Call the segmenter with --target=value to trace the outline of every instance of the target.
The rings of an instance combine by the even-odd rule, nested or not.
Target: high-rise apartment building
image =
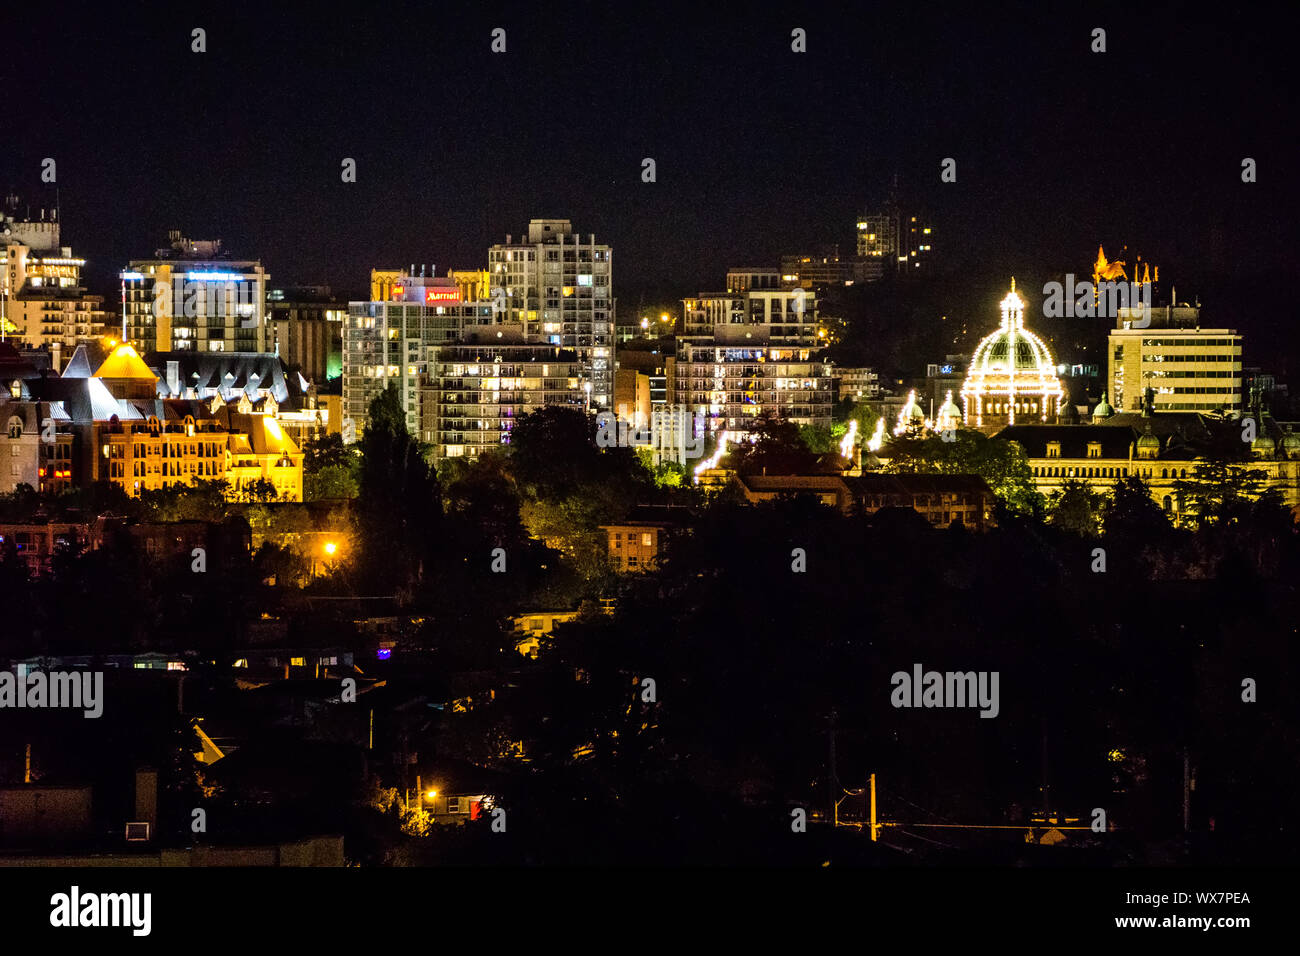
[[[574,350],[584,367],[584,391],[590,384],[590,407],[596,411],[610,408],[613,397],[614,347],[614,302],[612,288],[612,248],[596,243],[594,233],[584,242],[567,219],[531,219],[526,237],[507,236],[505,244],[493,245],[489,251],[490,293],[503,321],[520,325],[525,342],[537,342]]]
[[[740,433],[752,431],[761,417],[769,415],[803,424],[829,426],[834,392],[832,367],[819,346],[816,296],[802,289],[751,289],[742,293],[705,293],[684,301],[685,334],[678,339],[674,376],[675,402],[704,417],[709,431]]]
[[[857,254],[867,261],[862,268],[870,270],[867,279],[878,278],[887,270],[894,270],[901,274],[917,275],[926,273],[932,262],[934,231],[933,225],[928,216],[919,211],[905,212],[891,202],[882,212],[860,216],[857,221]],[[871,267],[873,262],[880,263],[878,269]]]
[[[191,241],[172,230],[169,248],[156,250],[154,258],[133,260],[121,274],[125,338],[143,351],[196,350],[200,351],[265,352],[273,340],[267,321],[267,284],[270,278],[258,260],[235,260],[221,249],[221,240]]]
[[[519,326],[502,326],[489,336],[477,336],[482,341],[434,346],[428,349],[427,369],[421,391],[421,438],[433,447],[434,458],[473,457],[510,443],[510,434],[520,416],[552,404],[582,409],[587,399],[583,386],[586,366],[575,350],[552,345],[524,342]]]

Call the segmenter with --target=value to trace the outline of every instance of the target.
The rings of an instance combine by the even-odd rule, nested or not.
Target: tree
[[[758,421],[753,442],[740,442],[729,446],[727,459],[730,465],[741,475],[770,474],[809,474],[817,466],[817,456],[804,441],[799,424],[773,417],[766,417]]]
[[[1053,493],[1048,502],[1048,523],[1081,536],[1092,538],[1100,535],[1102,514],[1106,501],[1106,496],[1093,491],[1088,484],[1070,478],[1063,485],[1061,490]]]
[[[601,450],[595,443],[595,418],[577,409],[560,406],[545,406],[520,417],[511,433],[511,467],[518,481],[532,489],[538,497],[562,497],[572,494],[579,485],[594,480],[601,472]],[[624,452],[636,459],[631,449],[606,449],[611,452]]]
[[[1194,526],[1199,529],[1214,524],[1230,524],[1244,520],[1251,512],[1253,502],[1260,497],[1267,474],[1261,469],[1250,468],[1219,458],[1196,462],[1191,478],[1177,480],[1175,487],[1184,509]]]
[[[140,498],[148,516],[154,520],[169,522],[188,520],[221,521],[227,512],[227,498],[230,492],[229,481],[198,479],[189,484],[173,484],[160,489],[142,491]]]
[[[880,455],[888,459],[887,472],[906,473],[971,474],[981,476],[1012,513],[1040,517],[1045,508],[1043,496],[1036,490],[1025,450],[1017,443],[996,437],[990,437],[974,430],[958,429],[952,435],[953,440],[946,442],[940,434],[922,438],[897,437],[888,442]]]
[[[334,434],[322,437],[307,445],[304,451],[304,499],[308,501],[355,498],[359,492],[359,478],[361,466],[361,458],[356,446],[344,444],[341,435]]]
[[[1114,484],[1110,500],[1104,508],[1102,522],[1106,539],[1118,537],[1135,542],[1159,541],[1167,537],[1172,528],[1168,514],[1157,505],[1152,498],[1149,486],[1139,477],[1132,475],[1118,479]]]
[[[390,587],[400,592],[408,592],[432,570],[432,557],[439,543],[442,512],[440,487],[435,473],[424,457],[423,450],[407,430],[404,408],[397,386],[391,384],[370,403],[366,428],[363,436],[358,519],[362,561],[361,576],[371,588],[382,589]]]

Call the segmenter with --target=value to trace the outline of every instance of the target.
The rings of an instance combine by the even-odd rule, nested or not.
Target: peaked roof
[[[87,379],[92,377],[92,370],[88,353],[85,344],[79,344],[62,374],[62,378]]]
[[[154,383],[158,378],[147,366],[133,347],[124,343],[115,349],[94,374],[95,378],[124,379],[147,379]]]
[[[73,421],[77,422],[106,421],[115,415],[122,416],[122,407],[101,380],[93,377],[83,378],[49,378],[29,382],[32,400],[52,402],[50,414],[57,421]]]
[[[144,362],[157,372],[159,397],[178,397],[191,387],[199,397],[206,398],[216,392],[227,402],[238,401],[238,392],[244,392],[253,400],[258,400],[262,391],[268,391],[278,404],[285,404],[290,398],[290,390],[286,381],[282,361],[273,353],[227,352],[150,352],[145,357]],[[178,394],[172,394],[173,389],[168,380],[169,365],[175,363],[175,384]]]

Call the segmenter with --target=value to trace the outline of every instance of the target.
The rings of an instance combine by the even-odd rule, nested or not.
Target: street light
[[[324,550],[326,554],[332,556],[336,553],[337,549],[336,543],[332,541],[327,541],[324,546]]]

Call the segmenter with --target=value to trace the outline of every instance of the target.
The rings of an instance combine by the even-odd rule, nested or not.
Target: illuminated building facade
[[[469,335],[490,335],[494,320],[490,301],[463,302],[460,287],[452,278],[439,278],[378,271],[372,273],[372,291],[387,292],[388,299],[350,303],[343,331],[343,415],[362,431],[371,401],[391,383],[397,385],[406,415],[408,428],[412,434],[421,434],[421,381],[428,369],[428,348],[454,343]]]
[[[13,493],[22,484],[42,492],[57,492],[72,486],[72,435],[65,430],[55,430],[53,443],[41,441],[42,423],[52,415],[49,403],[0,397],[0,425],[5,429],[0,435],[0,493]]]
[[[760,267],[737,267],[726,271],[726,288],[729,293],[742,293],[751,290],[775,290],[783,287],[782,276],[779,270]]]
[[[346,304],[335,300],[327,287],[304,288],[272,290],[268,297],[269,318],[273,351],[285,364],[302,373],[309,382],[322,385],[328,380],[342,376],[342,332],[348,312]]]
[[[849,367],[839,366],[835,368],[836,392],[836,401],[850,400],[856,403],[873,400],[879,397],[881,393],[879,374],[875,369],[866,367]]]
[[[908,275],[926,274],[932,267],[934,231],[933,223],[925,213],[904,213],[892,201],[883,212],[860,216],[857,221],[857,256],[865,261],[866,279],[880,278],[887,269]]]
[[[857,256],[882,262],[881,271],[889,264],[896,263],[898,254],[898,221],[896,216],[888,212],[878,214],[860,216],[857,222]]]
[[[1042,422],[1054,421],[1064,394],[1049,351],[1044,343],[1023,325],[1024,302],[1016,293],[1013,278],[1010,292],[1001,302],[1001,322],[998,330],[985,337],[975,349],[961,392],[964,420],[967,426],[978,428],[1036,420]]]
[[[1196,467],[1216,443],[1215,437],[1241,440],[1240,424],[1193,412],[1159,412],[1149,413],[1120,412],[1108,415],[1094,413],[1091,425],[1022,424],[1003,429],[998,436],[1019,443],[1026,451],[1035,487],[1047,497],[1062,490],[1067,481],[1077,481],[1089,485],[1094,491],[1109,493],[1118,479],[1138,477],[1148,485],[1153,499],[1179,525],[1185,520],[1186,505],[1177,483],[1194,477]],[[1286,505],[1300,515],[1300,436],[1293,425],[1280,423],[1261,415],[1259,435],[1252,447],[1252,459],[1235,466],[1264,472],[1262,487],[1279,490]]]
[[[511,337],[493,338],[481,344],[450,344],[428,348],[427,370],[420,389],[421,403],[420,428],[417,434],[433,447],[434,458],[461,457],[474,458],[488,450],[509,444],[511,431],[520,416],[550,404],[583,409],[586,394],[582,386],[587,367],[576,351],[553,346],[522,342],[518,331]]]
[[[31,222],[15,219],[16,198],[11,196],[0,216],[0,338],[33,347],[73,348],[79,343],[93,340],[102,334],[105,320],[102,296],[87,294],[81,275],[86,260],[73,256],[70,246],[61,246],[57,211],[52,212],[52,218]]]
[[[612,288],[612,249],[596,243],[594,233],[584,243],[567,219],[533,219],[529,224],[527,235],[518,240],[508,235],[505,243],[492,246],[489,251],[490,287],[504,322],[521,326],[525,341],[538,342],[576,351],[585,367],[584,384],[590,383],[590,405],[593,411],[610,409],[613,399],[614,347],[614,302]]]
[[[266,352],[272,339],[267,320],[266,288],[270,277],[257,260],[235,261],[221,249],[221,240],[192,241],[172,230],[169,248],[156,250],[154,259],[132,260],[121,276],[126,340],[144,351],[195,351]]]
[[[831,365],[820,346],[816,295],[803,289],[750,289],[741,293],[705,293],[684,301],[685,334],[677,339],[677,359],[674,366],[675,403],[706,418],[708,432],[730,432],[735,438],[753,430],[759,418],[769,414],[802,424],[829,425],[835,386]]]
[[[847,285],[879,278],[878,260],[862,257],[840,256],[838,247],[830,246],[813,253],[782,256],[780,274],[782,285],[813,289]]]
[[[40,487],[49,487],[46,476],[66,485],[84,486],[101,480],[115,483],[130,495],[196,480],[227,480],[233,501],[247,497],[259,480],[275,487],[277,500],[300,501],[302,496],[302,452],[276,421],[276,403],[268,394],[257,409],[249,395],[241,391],[229,405],[220,395],[174,399],[159,397],[159,380],[130,345],[119,345],[92,375],[81,347],[60,377],[25,380],[21,385],[30,405],[39,404],[55,427],[56,443],[39,454],[57,459],[40,464],[47,470]],[[27,439],[31,426],[0,404],[0,415],[8,424],[10,434]]]
[[[1112,330],[1108,338],[1108,384],[1111,403],[1121,412],[1141,409],[1145,388],[1154,389],[1155,410],[1236,414],[1242,411],[1242,336],[1232,329],[1207,329],[1166,325],[1158,321],[1162,310],[1154,309],[1150,326],[1142,328],[1123,327]]]

